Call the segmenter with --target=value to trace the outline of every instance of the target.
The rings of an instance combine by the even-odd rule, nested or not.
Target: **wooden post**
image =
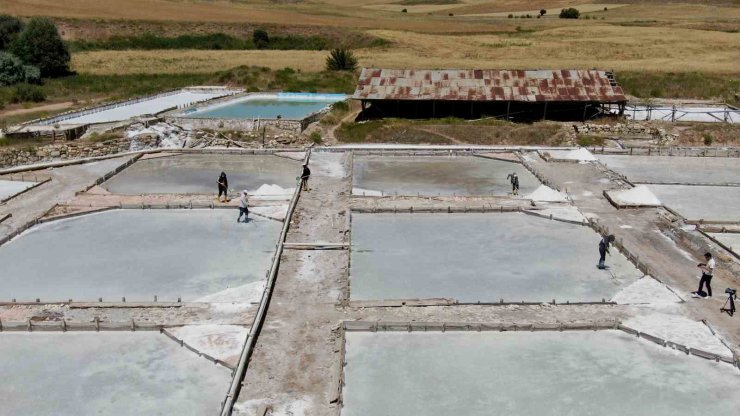
[[[675,103],[672,107],[672,112],[671,121],[674,122],[675,122],[676,108]]]
[[[586,120],[586,117],[588,105],[588,103],[585,103],[584,106],[583,116],[582,119],[583,117],[583,122],[587,121]]]
[[[507,101],[507,105],[506,116],[507,121],[509,120],[510,114],[510,110],[511,100]]]

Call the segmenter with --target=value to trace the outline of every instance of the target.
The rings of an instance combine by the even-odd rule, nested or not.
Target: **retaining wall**
[[[221,131],[233,130],[246,131],[252,131],[257,130],[263,127],[267,127],[292,133],[300,133],[304,128],[304,120],[264,120],[242,119],[197,118],[176,117],[167,116],[165,119],[167,123],[190,127],[193,129],[205,129]]]

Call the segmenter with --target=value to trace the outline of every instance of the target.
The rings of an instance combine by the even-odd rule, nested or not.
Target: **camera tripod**
[[[733,316],[736,309],[734,301],[736,297],[736,292],[731,292],[733,293],[728,293],[728,298],[725,303],[723,307],[719,310],[722,312],[727,312],[729,316]],[[728,306],[729,303],[729,308]]]

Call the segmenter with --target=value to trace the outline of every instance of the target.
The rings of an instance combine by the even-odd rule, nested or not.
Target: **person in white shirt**
[[[239,215],[237,221],[239,223],[243,214],[245,218],[244,222],[248,222],[248,216],[249,212],[248,207],[248,197],[247,190],[243,190],[241,194],[239,200]]]
[[[691,295],[694,297],[698,297],[703,298],[712,297],[711,281],[715,268],[715,261],[711,253],[707,252],[704,256],[707,263],[700,263],[696,266],[702,270],[702,274],[698,290]],[[703,289],[706,284],[706,293]]]

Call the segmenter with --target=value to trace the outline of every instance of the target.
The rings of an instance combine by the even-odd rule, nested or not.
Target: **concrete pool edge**
[[[337,102],[345,101],[350,97],[344,94],[320,93],[289,93],[285,92],[269,93],[251,93],[247,92],[236,96],[222,97],[204,102],[202,108],[198,108],[198,102],[193,106],[182,109],[178,109],[164,113],[165,121],[172,124],[187,125],[193,128],[224,130],[251,130],[267,126],[271,126],[300,133],[306,129],[309,125],[317,121],[331,110],[331,105]],[[320,103],[325,102],[327,106],[317,111],[313,111],[300,118],[220,117],[215,116],[199,117],[193,116],[197,113],[208,112],[233,105],[260,99],[265,100],[286,101],[299,101]]]

